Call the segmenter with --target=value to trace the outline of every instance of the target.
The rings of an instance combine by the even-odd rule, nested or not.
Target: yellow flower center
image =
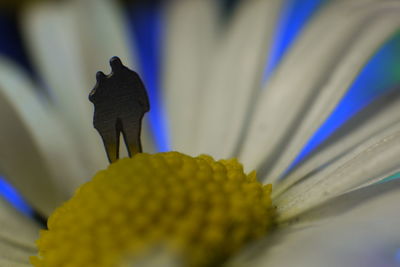
[[[177,152],[169,152],[151,155],[142,153],[129,158],[122,159],[110,165],[108,169],[98,172],[92,180],[79,188],[73,197],[54,212],[48,220],[48,230],[43,230],[37,243],[39,250],[39,256],[31,258],[31,263],[36,267],[121,266],[125,263],[129,266],[159,246],[167,250],[169,255],[174,255],[181,260],[184,266],[213,266],[223,262],[247,243],[265,235],[272,226],[275,211],[271,203],[271,185],[264,186],[257,181],[255,171],[246,176],[241,165],[236,159],[215,161],[211,157],[203,155],[194,158]]]

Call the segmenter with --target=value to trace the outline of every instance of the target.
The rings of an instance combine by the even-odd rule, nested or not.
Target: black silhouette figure
[[[105,147],[108,159],[111,163],[116,161],[119,157],[119,141],[120,135],[122,132],[129,156],[131,156],[142,151],[140,139],[141,123],[144,114],[149,111],[150,107],[146,90],[138,74],[124,66],[118,57],[113,57],[110,61],[112,72],[107,76],[101,71],[97,72],[96,77],[97,82],[94,88],[89,95],[89,99],[94,105],[94,118],[93,123],[95,128],[101,136]]]

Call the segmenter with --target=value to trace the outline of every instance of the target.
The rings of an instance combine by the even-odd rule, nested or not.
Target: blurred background
[[[95,74],[98,69],[108,73],[108,58],[118,54],[126,64],[136,69],[141,75],[148,90],[152,109],[148,116],[149,131],[155,138],[155,151],[167,151],[171,149],[167,117],[163,101],[162,74],[160,70],[165,57],[166,11],[171,1],[114,1],[100,0],[96,5],[96,0],[34,1],[24,1],[2,0],[0,14],[0,57],[11,61],[26,73],[40,89],[38,94],[52,98],[51,87],[58,86],[60,81],[53,77],[65,75],[65,82],[69,88],[86,83],[84,90],[89,93],[95,82]],[[300,161],[319,145],[337,129],[368,104],[400,86],[400,34],[399,32],[378,49],[363,69],[342,101],[330,117],[304,148],[294,164]],[[274,35],[273,42],[269,52],[271,56],[265,64],[264,76],[260,83],[267,83],[287,51],[313,16],[327,4],[330,0],[283,0]],[[34,213],[4,176],[0,180],[0,195],[26,214]],[[236,0],[219,0],[220,27],[222,28],[234,12],[240,1]],[[81,30],[88,34],[81,34],[77,37],[71,31],[71,20],[65,19],[72,5],[84,20],[78,23]],[[118,26],[106,23],[111,20],[107,8],[115,9],[118,16]],[[87,38],[85,47],[75,47],[73,42],[69,42],[71,38]],[[100,54],[91,44],[95,40],[105,40]],[[76,69],[66,69],[65,62],[76,62]],[[115,34],[115,29],[122,31],[124,40],[119,40],[120,36]],[[91,63],[84,66],[80,65],[80,60]],[[43,62],[43,54],[51,59]],[[52,15],[48,15],[51,10],[58,10]],[[53,47],[58,47],[57,51],[52,51]],[[118,46],[125,42],[126,47]],[[77,72],[79,77],[74,78]]]

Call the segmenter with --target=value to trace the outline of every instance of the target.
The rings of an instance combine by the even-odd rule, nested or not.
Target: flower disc
[[[208,266],[222,263],[245,244],[266,234],[273,224],[274,210],[270,200],[271,185],[264,186],[257,181],[255,171],[246,176],[241,165],[235,159],[215,161],[210,157],[203,155],[194,158],[177,152],[153,154],[138,154],[130,158],[122,159],[110,165],[108,169],[98,172],[93,179],[80,187],[72,198],[56,210],[48,220],[48,230],[43,230],[37,243],[39,250],[39,256],[30,258],[35,266],[49,267],[108,266],[120,266],[125,262],[133,263],[152,252],[156,248],[163,248],[167,253],[179,259],[184,266]]]

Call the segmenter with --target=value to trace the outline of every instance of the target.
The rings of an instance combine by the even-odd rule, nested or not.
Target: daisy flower
[[[23,37],[34,67],[35,80],[10,59],[0,57],[0,120],[3,126],[0,134],[1,171],[38,213],[47,218],[59,206],[48,222],[50,231],[43,233],[37,244],[41,254],[31,262],[40,267],[41,257],[54,248],[65,248],[64,252],[47,257],[58,266],[82,266],[83,262],[98,266],[187,266],[214,266],[223,262],[229,266],[397,266],[400,261],[400,218],[396,209],[400,196],[400,181],[396,179],[400,169],[400,95],[398,91],[400,60],[399,54],[385,54],[386,49],[399,46],[400,2],[392,0],[333,0],[322,4],[283,55],[279,25],[283,24],[287,1],[271,0],[239,1],[222,15],[217,2],[212,0],[177,0],[165,2],[162,9],[155,12],[147,6],[130,11],[133,28],[127,29],[128,19],[113,1],[84,1],[40,2],[25,6],[20,15]],[[108,166],[101,140],[92,126],[93,107],[86,97],[94,84],[94,72],[108,69],[108,58],[118,55],[126,65],[140,73],[150,93],[152,111],[144,123],[142,141],[145,152],[172,150],[184,153],[139,154],[130,159],[122,159]],[[29,266],[29,256],[38,254],[35,243],[41,227],[0,199],[0,266]],[[181,251],[171,250],[158,240],[149,245],[149,240],[167,231],[167,224],[179,234],[166,234]],[[164,23],[164,37],[160,50],[152,49],[159,40],[156,34],[161,18]],[[150,235],[142,240],[130,231],[139,225]],[[166,113],[171,145],[163,134],[163,107]],[[199,205],[188,205],[187,197],[211,206],[199,213]],[[60,225],[70,230],[56,233],[53,239],[44,237]],[[363,88],[363,105],[354,105],[359,101],[353,88]],[[382,58],[391,64],[370,70],[369,63],[380,63]],[[128,252],[118,250],[115,239],[130,245]],[[153,30],[142,32],[142,26],[150,16]],[[98,246],[104,254],[94,256],[89,248]],[[68,231],[87,229],[72,238]],[[205,153],[217,159],[237,159],[215,161],[209,156],[190,157]],[[125,209],[139,210],[132,219]],[[128,253],[150,247],[139,256]],[[105,261],[121,257],[121,262]],[[163,89],[154,94],[156,86]],[[159,66],[152,65],[160,58]]]

